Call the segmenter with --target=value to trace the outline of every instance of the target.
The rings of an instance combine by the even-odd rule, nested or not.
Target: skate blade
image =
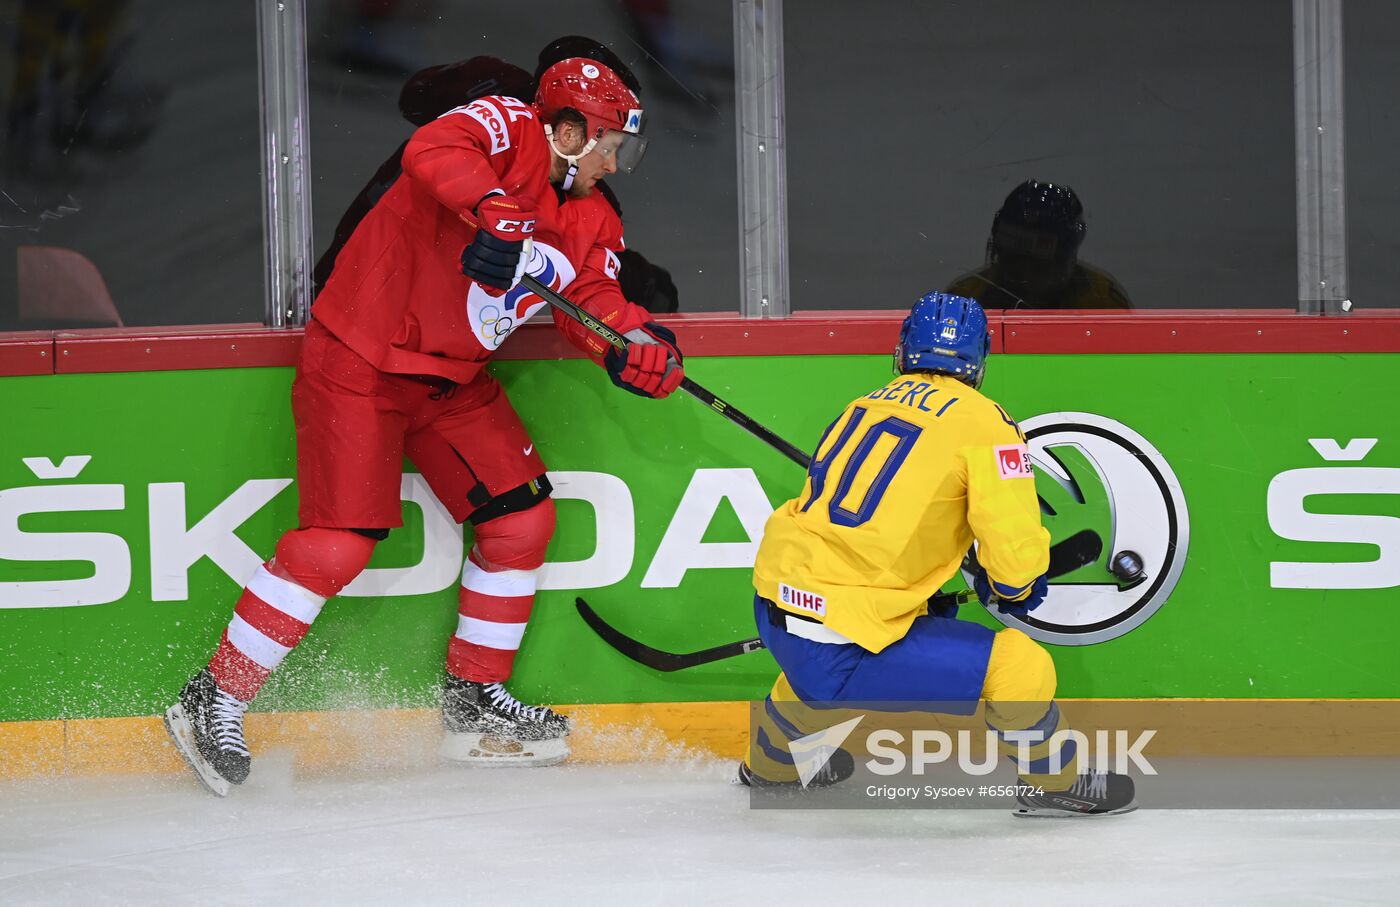
[[[564,761],[571,753],[565,737],[539,741],[523,741],[491,734],[445,732],[439,754],[450,761],[478,766],[503,767],[550,766]]]
[[[1136,810],[1140,806],[1135,799],[1129,803],[1116,809],[1097,813],[1082,813],[1052,808],[1020,807],[1013,811],[1012,815],[1019,818],[1038,819],[1095,819],[1110,816],[1126,814]]]
[[[164,718],[165,726],[177,749],[207,790],[219,797],[226,797],[231,789],[231,783],[222,777],[200,754],[196,745],[192,726],[181,705],[177,703],[166,711]]]

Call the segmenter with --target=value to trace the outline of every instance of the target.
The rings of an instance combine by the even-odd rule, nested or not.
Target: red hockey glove
[[[533,234],[536,222],[536,213],[518,198],[502,195],[490,195],[478,204],[474,220],[463,218],[479,227],[471,243],[463,250],[461,258],[462,272],[481,285],[501,291],[509,290],[519,279],[526,264],[524,249],[525,240]]]
[[[489,195],[479,203],[476,212],[478,226],[499,239],[519,242],[533,234],[536,224],[536,212],[521,199],[504,195]]]
[[[626,353],[611,347],[606,353],[604,363],[614,384],[635,394],[656,398],[668,396],[679,386],[683,377],[682,356],[673,331],[653,322],[647,322],[643,327],[628,332],[626,336],[630,342]]]

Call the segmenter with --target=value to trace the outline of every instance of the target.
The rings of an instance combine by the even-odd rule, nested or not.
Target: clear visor
[[[632,173],[639,164],[647,148],[647,141],[643,136],[609,129],[598,142],[592,151],[604,158],[613,160],[619,173]]]

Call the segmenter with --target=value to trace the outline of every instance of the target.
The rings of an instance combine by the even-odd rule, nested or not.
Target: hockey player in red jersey
[[[248,776],[251,759],[242,733],[243,713],[270,674],[303,637],[321,609],[365,568],[376,543],[401,523],[401,461],[407,455],[455,519],[473,524],[475,539],[462,570],[458,627],[449,643],[443,697],[444,755],[454,760],[499,764],[550,764],[567,757],[568,720],[547,707],[522,705],[505,688],[533,603],[535,582],[556,522],[544,462],[504,392],[484,366],[510,333],[546,304],[517,283],[527,270],[636,342],[623,354],[556,312],[556,325],[606,370],[615,385],[642,396],[665,397],[680,384],[682,356],[672,333],[622,296],[616,282],[621,220],[592,187],[605,175],[634,168],[643,150],[641,102],[610,69],[592,60],[571,57],[543,73],[533,106],[503,95],[479,98],[417,129],[403,153],[403,173],[356,227],[312,311],[291,395],[297,435],[299,527],[282,535],[274,556],[251,577],[209,665],[187,684],[165,716],[170,735],[206,785],[221,795]]]

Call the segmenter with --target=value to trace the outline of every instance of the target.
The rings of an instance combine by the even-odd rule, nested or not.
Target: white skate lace
[[[220,749],[234,752],[244,756],[250,755],[245,743],[243,733],[243,716],[248,708],[247,704],[220,689],[216,689],[212,709],[213,723],[213,732]]]
[[[1104,799],[1107,794],[1107,773],[1092,770],[1084,774],[1079,775],[1069,791],[1074,795],[1085,796],[1096,799]]]
[[[490,683],[483,688],[490,698],[493,705],[497,708],[511,715],[531,719],[543,719],[549,717],[551,711],[545,706],[525,706],[514,697],[499,683]]]

